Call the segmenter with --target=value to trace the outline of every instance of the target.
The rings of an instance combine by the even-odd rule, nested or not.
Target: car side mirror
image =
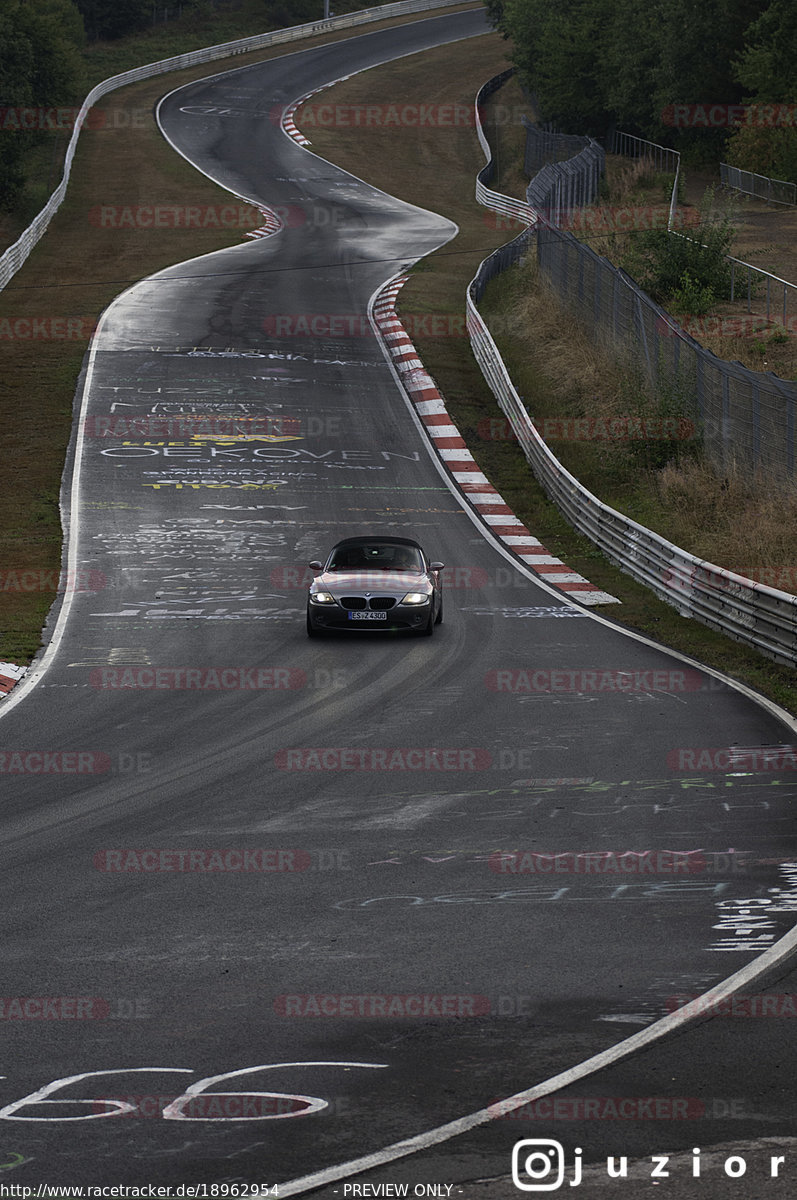
[[[430,565],[430,570],[437,571],[444,569],[445,565],[443,562],[431,562]]]
[[[308,564],[311,569],[319,571],[323,570],[323,564],[317,560],[313,560]]]

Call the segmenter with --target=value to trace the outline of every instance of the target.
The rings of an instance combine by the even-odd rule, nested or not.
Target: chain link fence
[[[537,214],[554,225],[559,225],[570,216],[573,211],[593,203],[599,194],[600,182],[605,170],[605,154],[602,147],[591,138],[572,139],[580,143],[581,149],[569,160],[545,164],[537,171],[527,189],[527,201]],[[529,142],[536,140],[536,134],[529,133],[533,126],[526,125],[526,158],[534,157],[536,150],[529,154]],[[560,138],[564,135],[554,135]]]
[[[537,257],[542,276],[598,341],[612,344],[623,355],[640,363],[657,394],[700,422],[705,452],[717,470],[726,473],[736,468],[749,476],[762,469],[778,479],[794,479],[797,386],[770,373],[754,372],[737,363],[719,359],[687,334],[670,314],[655,303],[626,273],[569,234],[541,221],[537,227]]]
[[[508,420],[538,481],[572,525],[595,543],[620,568],[651,589],[682,613],[749,645],[778,662],[794,665],[797,660],[797,598],[699,559],[603,503],[562,466],[538,432],[512,382],[505,365],[477,306],[488,281],[532,251],[536,239],[538,254],[550,254],[565,299],[571,289],[582,294],[582,310],[593,313],[594,327],[603,336],[614,321],[618,329],[619,345],[640,351],[652,371],[658,366],[649,317],[671,321],[632,281],[572,237],[539,219],[536,224],[484,259],[466,292],[466,318],[471,347],[486,380]],[[510,204],[520,210],[520,202],[490,191],[482,180],[492,177],[492,163],[478,177],[476,192],[479,201],[503,213]],[[479,102],[484,91],[496,89],[488,84],[477,96],[476,119],[479,138],[486,157],[490,160],[490,148],[480,126]],[[665,368],[677,374],[683,352],[680,338],[674,338],[672,358]],[[783,398],[783,409],[792,414],[791,432],[793,445],[793,399]],[[730,399],[730,385],[720,384],[720,404]],[[592,265],[579,255],[582,250],[592,256]],[[562,274],[558,269],[569,261],[570,269]],[[528,209],[524,219],[535,221]],[[692,341],[681,331],[685,344]],[[629,330],[637,336],[629,340]]]
[[[687,334],[674,318],[652,300],[630,276],[558,226],[562,214],[555,197],[562,196],[565,178],[570,195],[591,195],[595,186],[594,166],[584,150],[567,164],[547,165],[540,170],[526,189],[529,205],[542,215],[537,225],[537,258],[542,277],[602,345],[609,343],[626,359],[640,364],[660,400],[700,422],[705,453],[716,469],[724,474],[736,469],[749,477],[761,469],[780,481],[795,479],[797,385],[769,373],[758,372],[718,358]],[[678,153],[625,134],[616,134],[612,144],[615,152],[649,157],[661,171],[678,171]],[[580,183],[570,182],[570,173],[580,175]]]
[[[522,120],[526,133],[524,164],[526,174],[531,177],[544,165],[573,157],[590,144],[590,139],[585,136],[563,134],[553,129],[534,124],[524,116]]]

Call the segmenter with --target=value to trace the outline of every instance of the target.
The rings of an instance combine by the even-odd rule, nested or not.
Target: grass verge
[[[0,338],[4,366],[0,378],[0,443],[4,451],[0,509],[0,660],[27,664],[41,644],[41,629],[59,583],[62,536],[59,509],[60,484],[71,429],[76,385],[92,327],[112,299],[132,283],[164,267],[243,240],[243,229],[193,228],[102,228],[94,215],[98,206],[162,205],[227,207],[231,196],[189,166],[162,138],[150,114],[158,97],[189,80],[352,36],[346,31],[163,76],[112,93],[109,100],[119,117],[113,124],[85,129],[80,138],[67,198],[30,258],[0,294]],[[384,25],[402,24],[413,17],[388,20]],[[385,26],[378,21],[366,27],[371,32]]]
[[[475,176],[484,161],[473,128],[457,129],[345,129],[306,129],[315,151],[388,192],[454,219],[461,230],[457,238],[418,265],[401,295],[400,312],[424,362],[445,395],[447,406],[481,469],[538,538],[571,567],[623,601],[622,606],[605,610],[615,620],[728,673],[797,714],[797,686],[793,669],[770,662],[757,652],[686,618],[610,564],[592,544],[573,530],[537,485],[518,445],[512,440],[483,440],[484,422],[501,415],[462,333],[465,290],[479,262],[494,245],[497,220],[473,199]],[[578,406],[622,394],[622,375],[611,362],[612,380],[606,387],[607,360],[581,336],[575,324],[524,276],[522,268],[494,280],[482,304],[483,312],[506,331],[499,340],[511,375],[534,416],[578,410]],[[343,105],[379,103],[386,95],[400,94],[407,102],[472,104],[478,87],[504,66],[505,45],[493,34],[416,56],[352,77],[327,93],[325,99]],[[669,467],[659,480],[617,446],[591,446],[595,459],[584,482],[607,502],[613,504],[660,531],[667,494],[673,500],[678,489]],[[488,113],[486,128],[499,137],[498,156],[505,174],[516,173],[518,126],[491,121]],[[749,509],[723,507],[728,488],[710,495],[704,472],[697,485],[706,491],[706,507],[716,510],[730,534],[742,527]],[[441,334],[429,337],[420,318],[435,312]],[[797,542],[787,537],[781,552],[797,564]],[[512,111],[516,105],[499,91],[492,102]],[[539,330],[535,315],[547,310],[548,336]],[[691,505],[678,499],[683,523]],[[584,456],[584,446],[572,446],[567,453]],[[748,553],[761,553],[753,534]],[[701,515],[692,525],[703,533]],[[689,460],[684,471],[697,471]]]
[[[140,66],[204,48],[320,19],[324,10],[320,0],[293,0],[291,8],[277,0],[214,0],[213,4],[185,10],[182,15],[119,39],[89,42],[83,50],[84,89],[71,98],[76,110],[93,87],[105,79]],[[14,212],[0,212],[0,251],[14,243],[43,206],[61,178],[64,159],[71,132],[68,101],[61,99],[65,115],[59,119],[65,127],[54,131],[39,130],[29,136],[22,132],[6,136],[29,137],[31,145],[24,158],[25,190]],[[101,101],[102,112],[94,117],[117,123],[116,129],[128,130],[122,122],[132,114],[116,110],[116,92]],[[265,57],[268,51],[251,56],[238,56],[200,68],[203,75]],[[375,7],[366,0],[337,0],[334,11],[339,16]],[[334,41],[383,26],[381,22],[329,34],[315,41]],[[315,42],[304,40],[274,48],[273,53],[289,53]],[[424,18],[424,13],[386,19],[390,26]],[[459,7],[474,7],[465,0]],[[456,11],[456,4],[444,12]]]

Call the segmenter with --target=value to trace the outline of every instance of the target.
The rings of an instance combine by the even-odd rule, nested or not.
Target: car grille
[[[370,602],[365,597],[341,597],[340,603],[343,608],[349,610],[363,610],[370,607],[373,610],[384,610],[391,609],[397,602],[394,597],[380,597],[371,597]]]

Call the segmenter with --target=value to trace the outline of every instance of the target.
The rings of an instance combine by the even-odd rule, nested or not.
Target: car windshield
[[[424,570],[421,556],[418,550],[408,546],[375,542],[371,544],[364,544],[339,548],[333,552],[326,569],[332,571],[369,570],[406,571],[420,573]]]

